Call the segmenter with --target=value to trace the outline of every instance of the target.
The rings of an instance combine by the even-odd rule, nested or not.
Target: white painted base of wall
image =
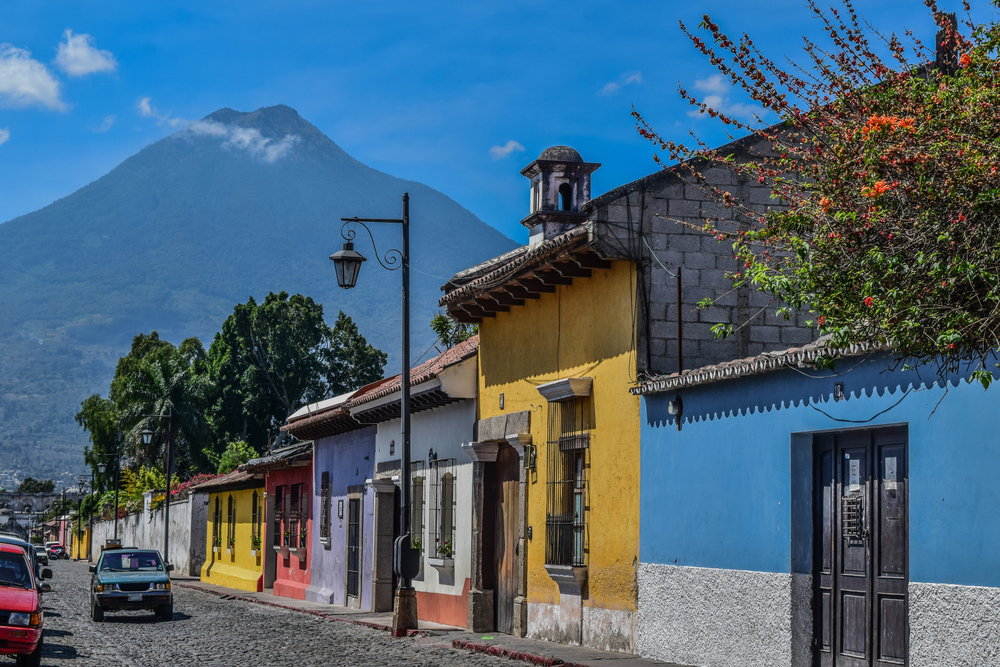
[[[910,667],[977,667],[1000,664],[1000,588],[918,583],[911,582],[908,587],[909,601],[910,647],[909,661]]]
[[[572,645],[578,645],[612,652],[633,653],[635,649],[635,632],[636,614],[631,611],[584,607],[580,596],[560,595],[560,604],[556,605],[528,602],[527,637]]]
[[[637,650],[640,656],[699,667],[723,667],[798,666],[793,661],[793,604],[808,604],[808,598],[803,599],[802,580],[793,586],[793,576],[788,574],[688,567],[640,563],[638,571],[639,606],[636,637]],[[809,641],[803,649],[794,651],[797,661],[804,652],[808,666]],[[804,587],[806,596],[811,586],[806,581]],[[797,637],[796,644],[801,644],[802,638]]]

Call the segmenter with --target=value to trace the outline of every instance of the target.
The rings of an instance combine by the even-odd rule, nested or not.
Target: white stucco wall
[[[638,653],[644,657],[700,667],[724,667],[799,666],[793,660],[793,652],[799,661],[803,653],[808,659],[808,647],[793,651],[793,598],[801,601],[803,584],[808,596],[809,583],[800,579],[794,582],[791,574],[690,567],[640,563],[638,573],[639,596],[636,641]]]
[[[911,582],[908,587],[908,608],[910,631],[909,667],[977,667],[1000,664],[1000,588]]]
[[[472,462],[460,446],[464,443],[471,441],[476,414],[475,400],[467,399],[453,404],[417,413],[411,416],[411,462],[424,461],[424,514],[426,527],[422,537],[425,546],[422,573],[413,583],[415,589],[422,592],[461,595],[466,581],[471,577],[472,525]],[[438,460],[455,459],[451,472],[455,475],[454,570],[432,567],[427,561],[433,541],[433,530],[431,526],[431,483],[427,459],[432,449]],[[379,424],[376,436],[375,464],[401,458],[400,420],[396,419]],[[390,443],[395,440],[395,453],[390,454]]]

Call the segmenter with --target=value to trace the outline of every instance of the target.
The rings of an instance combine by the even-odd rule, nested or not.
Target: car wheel
[[[93,621],[98,622],[102,622],[104,618],[104,611],[96,602],[92,602],[91,616]]]
[[[35,650],[31,654],[18,656],[17,663],[19,666],[28,667],[39,667],[41,664],[41,660],[43,648],[43,640],[40,639]]]
[[[173,620],[173,606],[172,602],[166,605],[162,605],[158,608],[157,613],[161,620],[165,621],[169,621]]]

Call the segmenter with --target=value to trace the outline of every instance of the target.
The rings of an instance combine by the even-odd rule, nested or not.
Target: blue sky
[[[692,129],[714,143],[725,140],[718,123],[689,115],[690,108],[677,95],[677,84],[719,96],[723,105],[743,104],[746,99],[709,78],[715,73],[678,30],[678,19],[695,28],[706,11],[730,33],[746,30],[771,57],[799,56],[802,35],[816,36],[821,27],[802,0],[775,0],[765,4],[740,1],[532,2],[254,2],[21,2],[0,4],[0,222],[35,210],[93,181],[144,146],[223,106],[245,111],[280,103],[291,106],[360,161],[397,176],[421,181],[445,193],[517,241],[526,243],[527,233],[517,222],[527,213],[528,189],[518,171],[549,145],[568,144],[603,167],[594,175],[594,195],[655,171],[652,147],[636,134],[630,112],[634,103],[664,135],[683,140]],[[857,9],[875,26],[886,31],[910,29],[933,45],[934,26],[920,0],[859,0]],[[981,0],[972,15],[978,20],[990,19],[993,10]],[[960,2],[948,0],[941,7],[960,11]]]

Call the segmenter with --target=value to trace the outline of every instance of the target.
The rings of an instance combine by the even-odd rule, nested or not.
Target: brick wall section
[[[682,221],[699,227],[708,216],[725,218],[729,229],[738,229],[741,221],[733,219],[732,212],[712,201],[700,187],[685,183],[676,172],[665,170],[616,189],[591,201],[586,208],[594,226],[594,243],[606,257],[630,257],[638,260],[637,310],[638,370],[653,374],[677,372],[677,280],[666,271],[681,267],[682,289],[680,312],[683,323],[683,368],[690,369],[805,344],[819,337],[817,331],[804,326],[808,313],[796,313],[788,321],[776,315],[779,306],[765,294],[746,287],[735,291],[723,272],[737,268],[730,241],[721,242],[702,231],[685,226]],[[769,187],[739,180],[732,170],[714,167],[704,172],[708,181],[727,190],[759,213],[778,204],[770,198]],[[710,328],[717,323],[730,323],[742,327],[727,339],[716,339]],[[745,159],[751,154],[743,144],[736,142],[730,146],[737,159]],[[698,310],[697,302],[710,297],[716,299],[717,307]]]

